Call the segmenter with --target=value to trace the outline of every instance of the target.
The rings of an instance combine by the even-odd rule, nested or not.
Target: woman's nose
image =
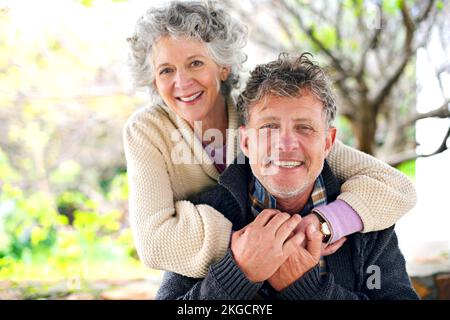
[[[188,88],[192,85],[193,81],[192,78],[189,73],[183,70],[179,70],[176,75],[175,80],[175,88],[183,90]]]

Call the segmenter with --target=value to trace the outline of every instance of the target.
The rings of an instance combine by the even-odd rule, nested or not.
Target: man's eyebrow
[[[268,116],[264,117],[258,120],[258,122],[267,121],[279,121],[279,118],[275,116]]]
[[[314,121],[310,119],[306,118],[296,118],[292,120],[295,122],[301,122],[314,123]]]

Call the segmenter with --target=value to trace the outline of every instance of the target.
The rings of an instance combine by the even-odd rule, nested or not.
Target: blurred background
[[[148,102],[146,92],[135,92],[131,87],[124,64],[127,44],[125,40],[131,33],[135,21],[150,6],[164,1],[110,0],[13,0],[0,0],[0,299],[152,299],[158,287],[162,272],[141,266],[134,249],[128,222],[126,168],[120,131],[131,113]],[[406,258],[409,273],[418,292],[424,299],[450,299],[450,206],[449,202],[450,154],[448,148],[450,133],[450,5],[448,1],[382,0],[303,1],[299,0],[230,0],[221,2],[236,17],[248,24],[250,40],[246,48],[248,54],[243,81],[256,64],[272,60],[281,52],[312,52],[316,60],[327,69],[339,98],[338,132],[341,140],[396,167],[415,181],[418,194],[418,205],[397,224],[400,246]]]

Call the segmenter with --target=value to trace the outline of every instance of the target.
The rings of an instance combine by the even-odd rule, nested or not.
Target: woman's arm
[[[343,183],[341,187],[341,193],[338,197],[338,201],[341,200],[350,206],[359,216],[363,223],[362,233],[382,230],[391,226],[412,208],[416,202],[416,193],[413,183],[404,175],[397,170],[391,167],[385,163],[369,155],[345,145],[337,139],[332,150],[327,158],[329,164],[333,172]],[[336,212],[336,216],[340,213]]]
[[[232,225],[223,215],[210,206],[204,205],[195,205],[188,201],[180,201],[174,202],[172,187],[164,157],[158,149],[147,141],[151,141],[147,128],[143,130],[136,122],[130,122],[125,126],[123,134],[129,183],[129,210],[131,227],[136,248],[142,262],[150,268],[162,269],[175,272],[186,276],[199,278],[205,276],[210,265],[224,257],[228,249]]]

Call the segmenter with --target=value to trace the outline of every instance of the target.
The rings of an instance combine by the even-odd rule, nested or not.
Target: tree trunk
[[[353,128],[356,135],[357,142],[358,144],[357,148],[362,151],[369,154],[374,155],[374,148],[375,134],[377,125],[376,120],[376,116],[368,103],[362,103],[359,111],[356,115],[355,119],[352,123]]]

